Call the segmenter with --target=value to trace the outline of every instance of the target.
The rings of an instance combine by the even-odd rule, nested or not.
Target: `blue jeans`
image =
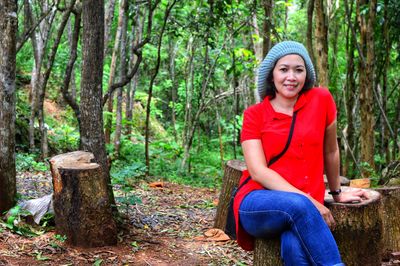
[[[309,199],[301,194],[288,192],[268,190],[256,190],[248,194],[243,200],[239,209],[239,219],[242,226],[249,234],[257,238],[269,238],[279,236],[281,237],[281,256],[285,266],[290,265],[298,266],[305,265],[324,265],[322,266],[344,265],[341,260],[337,245],[330,230],[317,209]]]

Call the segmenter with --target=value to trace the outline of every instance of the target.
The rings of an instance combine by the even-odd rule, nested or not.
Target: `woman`
[[[281,255],[285,265],[342,265],[338,249],[329,227],[333,228],[335,223],[331,213],[323,204],[325,189],[323,178],[324,169],[327,176],[330,190],[335,202],[346,202],[361,201],[368,196],[364,190],[341,192],[339,174],[339,154],[336,133],[336,107],[333,99],[327,88],[313,88],[315,73],[312,62],[304,46],[298,42],[287,41],[276,44],[269,52],[259,68],[258,89],[262,102],[245,109],[241,139],[243,152],[248,170],[243,173],[241,183],[251,175],[250,181],[241,187],[235,197],[234,208],[237,230],[237,242],[246,250],[252,250],[254,238],[281,236]],[[269,166],[271,159],[281,153],[288,141],[288,137],[292,121],[292,115],[297,114],[288,148],[278,160]]]

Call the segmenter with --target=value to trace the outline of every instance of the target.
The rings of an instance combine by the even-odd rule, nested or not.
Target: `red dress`
[[[291,143],[285,154],[275,163],[271,167],[291,184],[304,192],[309,194],[315,199],[323,204],[325,189],[323,179],[324,163],[323,150],[324,136],[326,127],[332,123],[336,118],[336,106],[333,98],[328,89],[324,88],[313,88],[300,95],[294,107],[294,111],[298,110],[296,122]],[[241,136],[241,142],[252,139],[261,139],[264,154],[267,162],[282,151],[286,143],[288,136],[292,117],[285,114],[275,112],[269,100],[268,96],[260,103],[252,106],[245,110]],[[240,204],[244,197],[253,190],[264,189],[260,184],[253,180],[251,180],[240,189],[235,198],[234,205],[234,212],[236,223],[237,243],[245,250],[254,250],[254,240],[240,225],[238,214]],[[247,170],[243,172],[240,182],[243,182],[249,175]]]

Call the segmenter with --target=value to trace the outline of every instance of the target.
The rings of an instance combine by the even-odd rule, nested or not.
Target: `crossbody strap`
[[[268,164],[269,167],[274,163],[280,159],[285,153],[288,149],[290,145],[292,138],[295,124],[297,115],[297,110],[294,112],[293,113],[292,120],[288,137],[286,144],[283,150],[277,155],[272,158]],[[251,180],[251,176],[249,176],[249,177],[245,179],[243,183],[238,187],[237,191]]]

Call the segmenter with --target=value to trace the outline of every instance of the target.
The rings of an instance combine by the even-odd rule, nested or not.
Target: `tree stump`
[[[260,238],[255,240],[255,245],[253,261],[254,261],[254,266],[279,266],[283,265],[282,262],[280,252],[280,238],[268,239],[262,239]]]
[[[381,265],[382,255],[382,236],[383,232],[382,219],[382,208],[381,195],[374,190],[366,189],[369,194],[369,199],[359,203],[335,203],[331,195],[326,192],[325,199],[325,204],[331,211],[336,223],[333,233],[339,248],[343,261],[347,266],[356,265]],[[354,188],[349,187],[342,187],[343,192]]]
[[[383,216],[383,260],[389,260],[392,252],[400,251],[400,191],[400,187],[383,187],[381,188],[376,188],[375,190],[382,194]]]
[[[326,193],[325,200],[327,207],[331,210],[336,222],[336,226],[333,233],[339,248],[343,261],[347,266],[356,265],[380,265],[382,257],[382,216],[381,199],[380,194],[375,191],[367,189],[371,198],[360,203],[343,204],[333,202],[332,196]],[[254,266],[282,265],[280,254],[280,243],[279,239],[256,239],[254,254]],[[353,188],[342,187],[342,190],[352,189]]]
[[[238,186],[242,173],[246,168],[245,162],[238,160],[231,160],[226,163],[223,179],[222,186],[219,198],[214,226],[214,228],[218,228],[222,230],[225,230],[227,214],[228,214],[228,207],[231,195],[234,187]]]
[[[101,168],[98,164],[92,162],[94,158],[92,153],[81,151],[77,151],[56,156],[50,160],[54,193],[54,206],[56,229],[57,234],[64,235],[67,237],[67,242],[75,246],[88,247],[96,247],[110,245],[115,245],[117,242],[117,229],[116,224],[113,218],[107,190],[107,182],[104,180]]]

